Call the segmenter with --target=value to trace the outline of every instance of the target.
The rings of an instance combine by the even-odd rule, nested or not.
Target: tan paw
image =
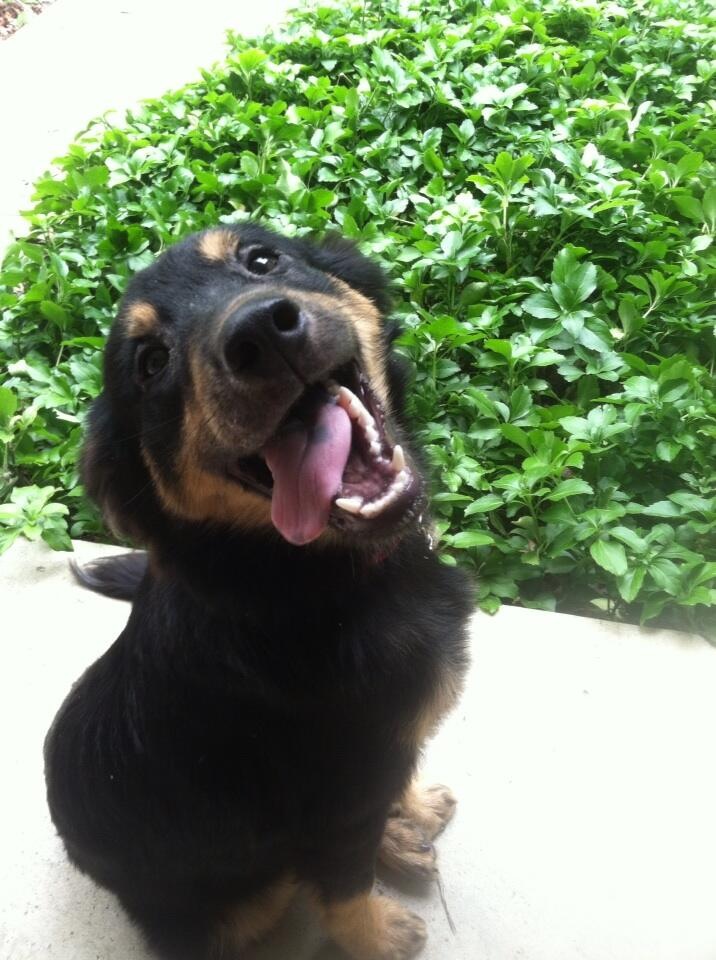
[[[358,960],[408,960],[421,951],[427,939],[427,929],[423,920],[418,916],[387,897],[377,897],[376,902],[381,905],[382,920],[380,936],[373,952],[362,955]]]
[[[421,950],[427,938],[427,929],[422,919],[388,897],[364,893],[346,901],[320,906],[323,925],[332,938],[355,960],[409,960]]]
[[[427,880],[434,879],[437,874],[436,852],[433,844],[428,841],[423,830],[411,820],[395,817],[387,821],[378,854],[379,860],[390,869],[405,875]]]
[[[400,810],[403,817],[411,820],[423,829],[428,839],[432,840],[441,832],[454,815],[457,801],[450,789],[440,784],[427,787],[410,786],[400,803]]]

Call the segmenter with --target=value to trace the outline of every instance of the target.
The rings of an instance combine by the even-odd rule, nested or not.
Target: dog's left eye
[[[137,370],[142,380],[146,380],[156,376],[167,366],[169,356],[169,352],[163,345],[156,343],[152,343],[144,346],[139,352],[137,358]]]
[[[263,247],[255,247],[247,252],[245,256],[245,267],[252,273],[259,275],[264,275],[273,271],[278,263],[279,258],[278,254],[267,248]]]

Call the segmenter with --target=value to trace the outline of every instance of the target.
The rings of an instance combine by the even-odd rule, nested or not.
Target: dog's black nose
[[[273,298],[250,302],[238,308],[227,320],[224,326],[223,352],[226,363],[234,376],[271,376],[285,371],[285,365],[293,366],[305,341],[306,329],[305,319],[298,305],[286,298]]]

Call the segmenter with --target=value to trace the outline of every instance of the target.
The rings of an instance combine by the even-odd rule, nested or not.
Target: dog
[[[111,647],[73,686],[47,735],[45,750],[47,794],[51,816],[72,863],[117,897],[154,952],[165,960],[232,958],[274,926],[298,887],[307,892],[328,935],[356,960],[402,960],[417,954],[427,937],[423,921],[390,898],[373,893],[376,860],[425,878],[436,871],[433,839],[453,813],[455,801],[447,787],[421,788],[413,780],[421,747],[459,695],[468,659],[466,633],[474,591],[466,574],[441,562],[432,549],[422,461],[405,420],[406,362],[395,352],[387,280],[380,268],[344,239],[291,240],[251,222],[213,228],[179,242],[131,280],[106,343],[103,391],[90,410],[81,467],[84,484],[117,534],[144,546],[144,551],[98,562],[78,574],[87,587],[134,600],[126,627]]]

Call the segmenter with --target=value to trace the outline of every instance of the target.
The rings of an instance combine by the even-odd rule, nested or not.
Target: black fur
[[[445,680],[458,685],[466,665],[465,626],[472,607],[472,589],[463,574],[438,562],[416,517],[382,554],[349,539],[321,548],[293,546],[271,533],[177,518],[165,507],[152,482],[138,442],[151,428],[174,450],[177,440],[171,418],[182,404],[187,381],[179,374],[171,394],[150,403],[129,374],[126,336],[117,324],[106,349],[106,389],[92,411],[83,471],[88,488],[120,526],[149,545],[149,565],[143,553],[94,563],[76,575],[87,587],[134,601],[125,631],[76,684],[59,711],[45,745],[49,809],[73,863],[115,893],[158,953],[171,960],[208,959],[216,926],[232,907],[288,872],[330,903],[371,887],[376,852],[390,807],[412,777],[419,747],[406,733]],[[388,294],[381,273],[354,249],[339,243],[319,250],[299,244],[291,248],[315,267],[344,279],[384,308]],[[136,280],[129,293],[179,311],[189,273],[196,288],[198,270],[185,243]],[[404,374],[396,361],[386,361],[401,421]]]
[[[77,582],[86,588],[115,599],[132,600],[136,595],[140,584],[146,573],[147,567],[147,555],[140,550],[131,553],[117,556],[102,557],[83,565],[70,560],[70,568]]]

